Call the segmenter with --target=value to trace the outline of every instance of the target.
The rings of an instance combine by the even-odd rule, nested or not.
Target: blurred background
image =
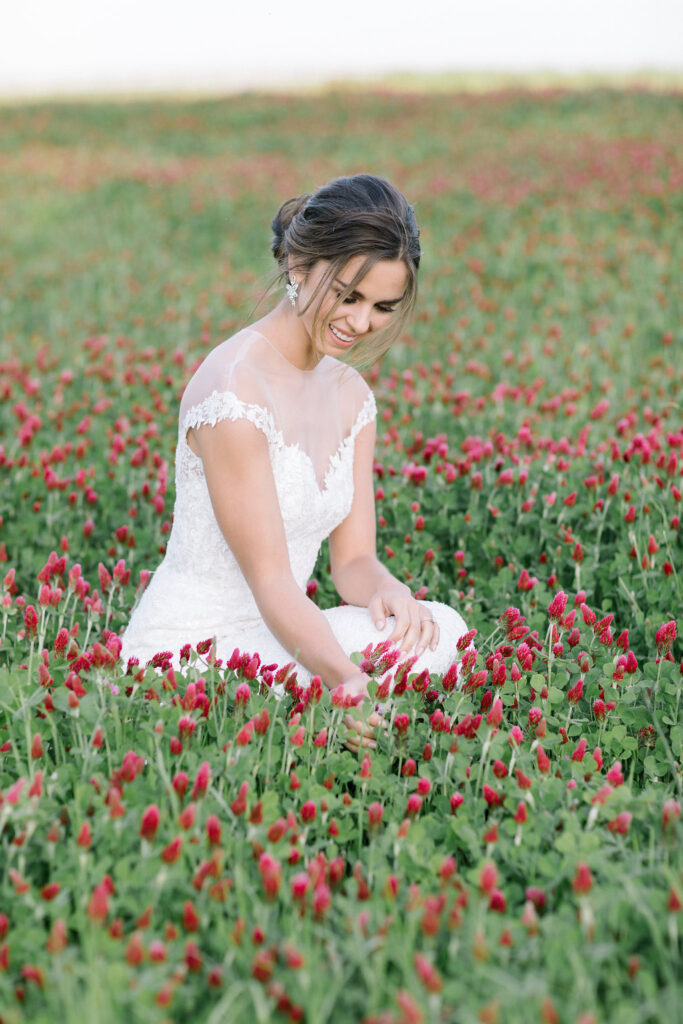
[[[22,4],[4,5],[0,46],[0,96],[14,97],[62,94],[216,91],[317,85],[341,80],[374,78],[396,74],[510,72],[564,73],[579,76],[597,72],[619,75],[650,72],[650,77],[683,70],[683,3],[679,0],[520,0],[429,0],[419,3],[384,0],[345,0],[341,3],[300,0],[284,3],[271,0],[237,3],[232,0],[123,0],[98,5],[86,0],[23,0]]]

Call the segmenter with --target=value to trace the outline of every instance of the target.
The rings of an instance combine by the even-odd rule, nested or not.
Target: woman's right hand
[[[354,753],[358,752],[361,747],[372,749],[376,749],[375,730],[383,724],[383,718],[374,710],[365,720],[358,718],[352,713],[347,713],[344,717],[344,723],[353,734],[345,738],[345,746]],[[358,673],[346,678],[336,692],[353,697],[361,696],[364,700],[369,698],[367,687],[370,678],[365,673]]]

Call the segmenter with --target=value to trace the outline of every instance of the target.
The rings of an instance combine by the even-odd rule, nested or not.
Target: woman
[[[445,671],[455,658],[457,641],[467,628],[458,614],[443,604],[415,601],[408,588],[381,565],[376,556],[373,469],[376,409],[373,396],[362,377],[341,358],[370,361],[386,350],[399,333],[414,304],[420,252],[415,214],[401,193],[384,180],[364,174],[332,181],[315,193],[285,202],[274,218],[272,250],[288,292],[272,311],[213,350],[191,379],[182,399],[176,462],[176,504],[167,553],[135,611],[123,638],[122,656],[146,662],[161,650],[177,654],[184,644],[215,637],[218,657],[228,658],[235,647],[260,654],[264,663],[297,661],[300,680],[317,673],[327,686],[351,695],[365,695],[368,678],[351,662],[350,654],[387,637],[404,652],[419,656],[414,670]],[[322,612],[304,592],[322,541],[329,536],[332,579],[346,606]],[[354,726],[366,743],[377,716]]]

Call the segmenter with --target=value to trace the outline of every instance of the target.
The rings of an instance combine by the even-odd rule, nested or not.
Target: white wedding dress
[[[248,327],[212,351],[189,382],[181,403],[175,465],[176,491],[173,524],[165,555],[133,613],[122,639],[122,659],[137,658],[142,666],[160,652],[170,652],[177,668],[179,651],[185,645],[215,637],[217,656],[227,661],[235,648],[259,655],[263,664],[283,665],[295,659],[268,630],[236,560],[218,526],[212,507],[201,460],[189,447],[186,436],[190,429],[227,420],[245,419],[265,435],[294,578],[304,591],[314,568],[321,543],[348,515],[354,498],[353,462],[356,437],[377,416],[373,394],[357,371],[326,355],[312,371],[299,370],[259,332]],[[366,608],[347,605],[323,611],[347,655],[389,637],[394,619],[389,618],[383,632],[377,631]],[[462,618],[450,607],[436,602],[424,602],[439,624],[441,637],[436,652],[425,651],[413,669],[445,672],[457,656],[456,642],[468,630]],[[298,665],[299,682],[309,681],[310,672]]]

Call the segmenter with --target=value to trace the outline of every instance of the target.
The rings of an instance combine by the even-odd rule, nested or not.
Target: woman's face
[[[360,281],[353,292],[343,300],[333,314],[328,328],[324,327],[325,320],[342,292],[353,279],[365,260],[366,256],[360,255],[349,260],[331,282],[322,296],[318,295],[306,309],[309,302],[329,266],[328,261],[319,261],[302,281],[297,273],[300,284],[298,307],[305,310],[300,319],[307,330],[317,351],[337,357],[351,350],[358,342],[388,325],[407,288],[408,282],[408,270],[403,260],[379,260]]]

